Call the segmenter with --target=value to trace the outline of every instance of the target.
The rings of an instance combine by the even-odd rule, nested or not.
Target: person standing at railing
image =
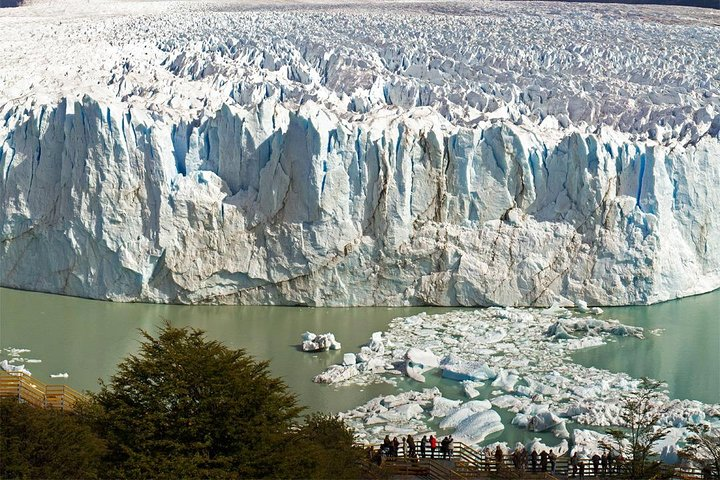
[[[578,457],[577,450],[572,456],[570,459],[570,464],[572,468],[572,475],[573,477],[577,476],[578,468],[578,461],[579,463]]]
[[[591,457],[591,459],[593,467],[593,474],[596,478],[597,477],[599,472],[600,464],[601,457],[596,453]]]
[[[431,454],[431,458],[434,458],[435,451],[437,447],[437,440],[434,435],[431,435],[430,438],[430,444]]]
[[[441,442],[441,458],[446,459],[448,458],[449,451],[448,447],[449,441],[447,436],[446,435]]]
[[[454,440],[451,434],[448,438],[448,446],[449,458],[451,459],[453,458]]]
[[[399,446],[400,442],[398,441],[397,437],[394,437],[392,441],[392,451],[391,455],[397,458],[399,453]]]
[[[601,467],[603,475],[607,475],[608,463],[608,455],[604,452],[603,452],[600,460],[601,462]]]
[[[547,469],[548,459],[548,455],[546,451],[544,450],[543,450],[540,455],[540,460],[541,470],[546,473]]]
[[[497,467],[497,471],[500,471],[502,466],[504,454],[499,444],[496,448],[495,455],[495,462]]]
[[[554,474],[556,473],[556,464],[557,456],[551,448],[548,456],[549,464],[550,462],[551,473]]]
[[[426,435],[424,435],[421,440],[420,445],[421,456],[422,458],[426,458],[426,450],[428,441]]]
[[[408,435],[406,441],[407,439],[408,452],[408,456],[412,459],[413,459],[417,458],[416,451],[416,445],[414,440],[412,436]]]

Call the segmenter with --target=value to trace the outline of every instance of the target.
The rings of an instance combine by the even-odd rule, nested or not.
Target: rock
[[[356,363],[356,355],[353,353],[347,353],[343,355],[343,365],[355,365]]]

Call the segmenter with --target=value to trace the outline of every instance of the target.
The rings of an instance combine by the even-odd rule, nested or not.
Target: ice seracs
[[[626,7],[566,4],[538,5],[531,14],[514,2],[345,3],[330,10],[316,5],[271,7],[248,2],[115,2],[115,16],[72,0],[58,6],[21,7],[0,17],[5,52],[0,61],[0,286],[112,300],[184,303],[323,305],[580,305],[648,304],[720,287],[720,237],[707,233],[719,230],[720,91],[717,86],[719,43],[710,13],[671,8],[636,7],[629,21]]]

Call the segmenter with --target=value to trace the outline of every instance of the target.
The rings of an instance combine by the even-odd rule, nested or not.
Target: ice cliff
[[[4,14],[0,23],[20,25],[6,42],[13,52],[0,68],[0,239],[0,286],[112,300],[190,303],[260,303],[314,305],[548,305],[557,300],[605,305],[651,303],[720,288],[720,147],[720,30],[692,17],[694,10],[642,8],[647,17],[630,23],[608,6],[602,15],[591,6],[545,5],[550,21],[523,14],[515,4],[459,3],[429,3],[410,13],[388,2],[387,7],[280,7],[273,9],[215,2],[195,6],[147,2],[149,13],[129,2],[114,4],[116,16],[63,14],[66,25],[32,7],[21,7],[39,17]],[[605,47],[610,23],[624,46]],[[535,41],[527,28],[505,31],[510,13],[516,27],[535,27]],[[27,58],[27,71],[13,59]],[[562,37],[575,28],[573,43]],[[72,43],[83,35],[94,41]]]

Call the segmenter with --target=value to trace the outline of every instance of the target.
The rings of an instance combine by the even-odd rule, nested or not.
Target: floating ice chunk
[[[425,370],[438,367],[439,363],[439,358],[429,350],[422,350],[414,347],[410,347],[405,354],[405,358],[408,365],[419,367],[424,371]]]
[[[464,381],[462,382],[465,395],[469,398],[474,398],[479,396],[480,392],[475,388],[482,384],[478,382],[468,381]]]
[[[353,353],[347,353],[343,355],[343,365],[355,365],[356,363],[356,355]]]
[[[440,366],[442,370],[442,377],[453,380],[462,381],[466,380],[475,381],[484,381],[490,379],[494,379],[497,375],[494,369],[482,362],[470,361],[465,360],[454,354],[450,354],[442,359]]]
[[[513,373],[509,372],[505,370],[500,370],[497,375],[496,379],[492,382],[492,386],[501,388],[503,390],[510,392],[514,390],[515,385],[519,379],[519,376]]]
[[[408,365],[405,369],[405,372],[408,377],[414,380],[423,383],[427,380],[423,374],[423,369],[420,367],[412,365]]]
[[[496,432],[502,431],[504,427],[501,421],[500,415],[494,410],[486,410],[472,415],[466,418],[460,423],[455,431],[454,436],[457,441],[471,445],[483,441],[489,435]]]
[[[315,377],[314,376],[313,382],[318,383],[324,383],[331,384],[345,381],[359,374],[360,373],[356,365],[333,365],[323,372]]]
[[[515,412],[518,412],[530,403],[530,399],[525,397],[521,398],[517,397],[513,395],[502,395],[492,399],[491,402],[493,406]]]
[[[384,354],[385,349],[385,345],[382,338],[382,332],[377,331],[372,333],[370,341],[367,348],[373,353],[380,355]]]
[[[390,422],[405,421],[423,414],[424,410],[418,403],[407,403],[391,409],[386,412],[381,414],[380,417],[385,419]]]
[[[325,351],[329,349],[334,350],[338,350],[341,348],[341,344],[336,341],[334,334],[330,333],[316,335],[310,332],[305,332],[302,336],[302,350],[306,352],[312,352]]]
[[[471,401],[464,404],[459,407],[454,411],[446,416],[439,426],[443,429],[448,429],[456,427],[467,418],[477,413],[491,409],[492,405],[486,400],[481,401]]]
[[[528,424],[530,420],[531,416],[523,413],[517,413],[513,419],[512,418],[511,424],[518,426],[520,428],[527,428]]]
[[[548,315],[560,317],[568,317],[572,315],[572,313],[561,306],[559,302],[555,302],[548,308],[541,311],[542,315]]]
[[[566,423],[564,420],[553,427],[553,435],[558,438],[565,439],[566,439],[570,438],[570,434],[567,428]]]
[[[26,359],[26,363],[41,363],[42,361],[43,360],[37,359]]]
[[[438,418],[447,416],[450,412],[454,411],[461,405],[462,401],[460,400],[452,400],[442,397],[438,396],[433,399],[433,408],[431,414],[434,417],[438,417]]]
[[[0,363],[0,368],[5,371],[10,372],[19,372],[23,373],[27,375],[31,375],[30,371],[26,369],[24,365],[12,365],[6,360],[2,360]]]
[[[583,313],[585,313],[589,312],[589,308],[587,303],[583,300],[580,300],[576,301],[575,306],[577,310]]]
[[[66,372],[64,373],[50,374],[50,377],[53,378],[68,378],[69,376],[70,375]]]
[[[545,411],[537,413],[530,418],[527,425],[528,430],[532,431],[541,432],[548,430],[563,422],[561,418],[549,411]]]

